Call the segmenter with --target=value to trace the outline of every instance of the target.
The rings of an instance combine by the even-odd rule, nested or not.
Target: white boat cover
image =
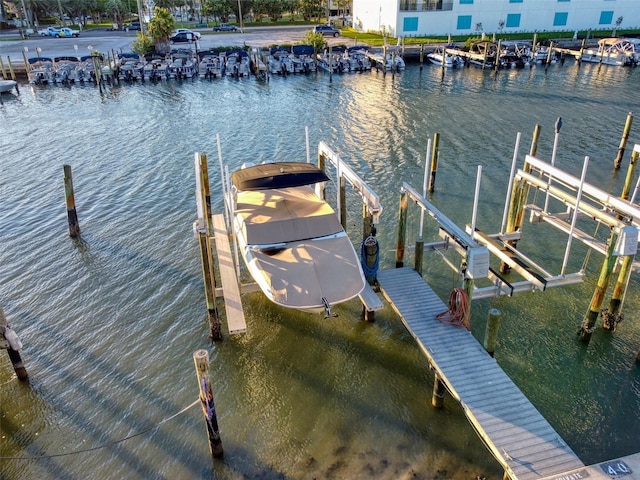
[[[246,262],[253,277],[267,296],[276,303],[291,308],[321,312],[324,308],[323,298],[330,306],[351,299],[362,291],[365,281],[358,259],[351,242],[344,232],[332,207],[316,196],[312,188],[307,186],[289,188],[238,192],[235,211],[236,229]]]

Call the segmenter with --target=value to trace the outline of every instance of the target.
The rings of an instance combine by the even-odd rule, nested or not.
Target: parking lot
[[[29,58],[39,55],[49,57],[72,55],[80,56],[86,55],[92,51],[98,51],[104,53],[112,51],[119,52],[130,52],[132,48],[132,42],[136,40],[136,32],[110,31],[105,30],[84,30],[78,38],[58,38],[33,36],[23,40],[17,31],[4,32],[0,33],[0,55],[3,59],[10,58],[13,63],[23,62],[23,53]],[[294,44],[301,41],[305,35],[314,26],[271,27],[255,27],[247,28],[240,32],[213,32],[212,28],[204,29],[194,29],[202,33],[202,38],[195,44],[183,43],[175,44],[174,47],[191,48],[201,50],[219,47],[239,46],[266,47],[273,45],[288,44]],[[351,40],[341,36],[335,37],[326,36],[325,41],[329,44],[350,44]]]

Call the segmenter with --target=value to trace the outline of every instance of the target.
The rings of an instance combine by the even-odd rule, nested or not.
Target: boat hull
[[[243,247],[243,256],[248,269],[254,279],[268,299],[279,306],[317,313],[325,312],[324,298],[330,307],[357,297],[364,287],[364,278],[354,249],[348,237],[340,237],[302,241],[289,244],[286,248],[261,251],[251,250],[247,247]]]
[[[17,84],[17,82],[13,80],[0,80],[0,93],[4,93],[9,92],[15,88],[16,88]]]

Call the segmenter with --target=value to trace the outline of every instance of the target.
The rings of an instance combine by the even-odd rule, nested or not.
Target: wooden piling
[[[545,72],[551,63],[553,53],[553,41],[550,41],[547,53],[547,57],[545,61]]]
[[[213,459],[223,457],[223,449],[217,419],[211,382],[209,376],[209,356],[207,350],[201,349],[196,351],[193,355],[198,383],[200,395],[199,395],[206,424],[210,450]]]
[[[418,237],[415,243],[414,262],[414,268],[422,277],[423,269],[424,244],[423,237]]]
[[[316,193],[319,198],[326,201],[326,188],[324,182],[316,183]],[[325,165],[326,161],[324,156],[321,152],[318,155],[318,168],[323,172],[325,172]]]
[[[406,237],[408,206],[408,192],[402,191],[400,199],[399,214],[397,243],[396,252],[396,268],[400,268],[404,266],[405,245]]]
[[[0,348],[6,348],[9,357],[17,377],[20,380],[25,380],[29,377],[21,357],[19,351],[22,345],[19,339],[15,333],[10,327],[5,314],[1,306],[0,307]]]
[[[93,56],[93,61],[95,76],[95,80],[98,87],[100,93],[102,93],[102,70],[101,68],[102,66],[97,56]]]
[[[7,57],[9,72],[10,70],[11,79],[15,81],[16,80],[16,76],[14,71],[12,65],[10,57]]]
[[[618,150],[617,156],[614,161],[614,169],[620,169],[621,165],[631,128],[633,117],[633,112],[629,112],[626,121],[622,136]]]
[[[537,153],[538,144],[541,130],[541,126],[540,124],[536,124],[534,128],[534,131],[532,137],[532,142],[530,150],[530,155],[535,157]]]
[[[79,236],[80,232],[80,228],[77,215],[75,203],[73,184],[72,174],[70,165],[63,165],[64,177],[65,197],[67,212],[69,236],[75,238]]]
[[[25,71],[27,76],[27,80],[30,81],[31,81],[31,71],[30,66],[27,59],[25,51],[24,50],[20,53],[22,53],[22,55],[25,67]]]
[[[434,377],[434,383],[432,399],[432,406],[436,408],[442,408],[444,403],[444,397],[446,390],[444,383],[440,378],[437,372]]]
[[[435,182],[438,164],[439,154],[438,148],[439,146],[439,133],[436,132],[434,135],[432,155],[431,159],[430,168],[430,174],[429,185],[428,189],[429,193],[433,193],[435,188]]]
[[[501,314],[500,310],[495,309],[491,308],[488,313],[488,317],[484,340],[484,347],[491,357],[494,357],[495,348],[497,341],[497,337],[499,326]]]
[[[606,330],[614,331],[617,323],[622,322],[623,315],[621,310],[622,304],[630,278],[633,263],[635,256],[633,255],[623,256],[620,266],[616,283],[613,290],[608,309],[602,312],[603,326]],[[632,185],[638,160],[640,155],[640,151],[634,149],[630,161],[621,196],[622,200],[629,200]],[[618,219],[622,219],[622,215],[618,215]]]
[[[528,196],[529,188],[525,181],[520,181],[513,184],[507,219],[506,233],[512,233],[521,229],[524,217],[524,206]],[[541,126],[536,124],[534,130],[530,151],[530,155],[535,156],[537,149],[540,134]],[[500,272],[504,274],[508,274],[512,268],[505,262],[501,262]],[[517,240],[510,240],[506,243],[515,249],[517,246]],[[524,170],[527,174],[531,170],[529,165],[525,163]]]
[[[583,38],[582,40],[581,47],[579,51],[579,56],[577,59],[578,66],[580,66],[582,61],[584,51],[586,44],[586,38]]]
[[[6,79],[7,79],[7,75],[5,69],[4,64],[1,57],[0,58],[0,73],[1,73],[3,78]]]
[[[589,308],[584,318],[579,332],[578,333],[580,340],[586,343],[590,341],[594,326],[600,311],[613,269],[615,265],[617,256],[612,255],[619,236],[615,229],[612,229],[608,242],[608,248],[601,269],[596,288],[592,297]]]
[[[420,52],[419,56],[420,66],[420,70],[424,69],[423,68],[424,58],[424,44],[421,43],[420,46]]]
[[[347,230],[347,216],[346,193],[346,183],[343,175],[340,175],[338,183],[339,185],[339,190],[340,212],[339,210],[340,217],[340,221],[342,226],[345,231]]]
[[[382,67],[383,71],[383,76],[387,75],[386,74],[386,65],[387,51],[387,47],[386,42],[383,46]]]
[[[624,256],[621,263],[616,283],[613,290],[608,309],[602,311],[603,327],[606,330],[613,331],[618,323],[624,318],[621,309],[623,300],[629,281],[635,256],[631,255],[629,256]]]
[[[209,336],[211,341],[222,340],[222,330],[216,302],[215,262],[213,254],[213,249],[211,241],[211,212],[210,195],[207,199],[207,194],[210,194],[207,159],[206,154],[196,153],[196,161],[200,164],[197,170],[200,174],[199,182],[201,187],[196,191],[200,196],[199,202],[204,208],[202,221],[198,225],[197,231],[203,278],[205,289],[205,297],[207,308],[207,317],[210,331]]]

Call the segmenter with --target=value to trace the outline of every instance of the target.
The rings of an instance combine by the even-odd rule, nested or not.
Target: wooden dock
[[[227,232],[223,215],[221,214],[212,215],[215,245],[216,244],[217,257],[221,280],[224,298],[224,302],[229,333],[234,334],[246,332],[246,323],[240,295],[240,291],[236,275]]]
[[[413,268],[397,268],[378,272],[378,280],[384,295],[399,315],[406,327],[415,339],[449,392],[462,406],[470,422],[490,452],[503,467],[507,478],[527,480],[547,478],[560,473],[584,468],[584,464],[473,336],[468,330],[439,322],[436,316],[448,308]]]

